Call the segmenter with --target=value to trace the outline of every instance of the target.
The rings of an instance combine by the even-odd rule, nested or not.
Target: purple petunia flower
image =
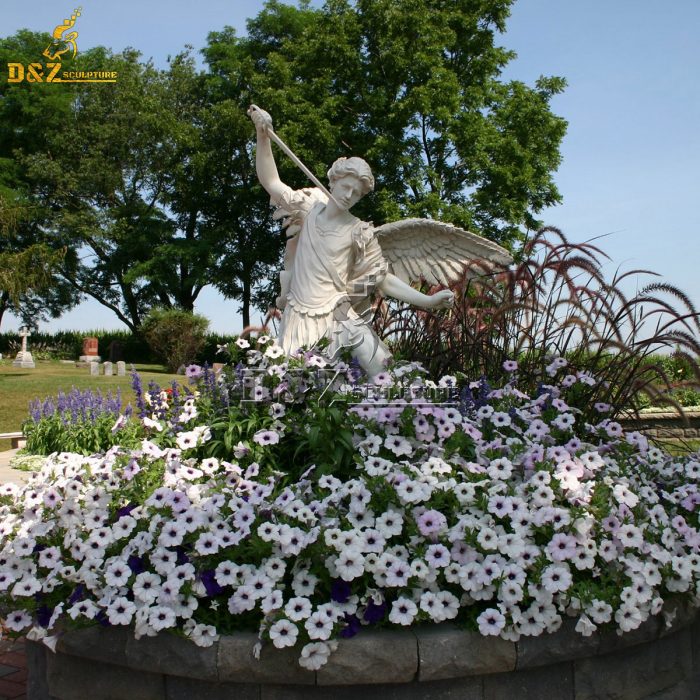
[[[185,368],[185,374],[188,378],[192,379],[196,379],[202,376],[204,372],[203,368],[200,366],[195,364],[191,364]]]
[[[417,521],[418,528],[422,535],[427,536],[437,533],[447,527],[447,519],[443,514],[435,510],[427,510],[421,514]]]
[[[128,557],[127,564],[134,574],[138,574],[144,572],[144,566],[143,559],[136,555],[132,555]]]
[[[216,573],[214,569],[207,569],[201,573],[200,577],[208,596],[213,597],[219,595],[225,591],[218,583],[215,577]]]
[[[331,598],[332,600],[341,604],[347,602],[351,594],[351,588],[350,583],[340,579],[335,579],[331,585]]]
[[[386,616],[387,606],[384,601],[378,604],[374,603],[374,601],[370,601],[365,610],[364,615],[364,620],[371,624],[375,624],[381,621]]]
[[[361,627],[361,623],[359,619],[354,615],[348,615],[346,614],[344,618],[346,625],[339,633],[341,637],[346,638],[352,638],[360,631]]]

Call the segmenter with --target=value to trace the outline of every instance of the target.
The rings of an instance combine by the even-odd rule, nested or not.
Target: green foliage
[[[142,328],[143,334],[153,351],[164,363],[169,371],[175,372],[181,367],[193,363],[205,345],[208,320],[202,316],[179,309],[152,309],[144,320]]]
[[[129,421],[125,427],[115,433],[111,432],[116,420],[113,416],[105,414],[88,420],[65,424],[58,415],[42,419],[37,423],[28,421],[23,424],[22,429],[27,439],[26,452],[35,455],[48,455],[54,452],[72,452],[87,455],[105,451],[114,445],[127,446],[134,448],[139,444],[141,431],[137,421]]]
[[[540,78],[534,86],[502,81],[499,74],[514,54],[498,46],[495,38],[504,31],[512,0],[489,2],[430,0],[328,0],[321,8],[270,1],[248,24],[248,34],[239,38],[229,26],[211,33],[204,54],[207,70],[199,71],[188,49],[175,56],[165,70],[158,70],[132,49],[117,54],[101,46],[78,54],[73,69],[118,70],[120,79],[114,85],[0,85],[0,189],[31,203],[32,215],[20,232],[18,251],[37,243],[52,251],[67,249],[61,265],[61,283],[49,287],[51,314],[89,294],[109,309],[131,330],[138,331],[145,313],[156,305],[191,310],[203,287],[210,284],[240,304],[244,327],[250,324],[252,306],[266,310],[275,294],[273,282],[284,244],[254,172],[252,141],[255,134],[245,109],[252,101],[272,112],[278,132],[316,173],[323,173],[339,155],[365,156],[377,173],[377,192],[358,206],[357,214],[380,223],[405,216],[430,216],[460,224],[510,246],[537,225],[536,212],[560,199],[550,174],[557,168],[565,122],[550,112],[550,99],[565,87],[562,78]],[[45,34],[23,31],[0,41],[0,61],[35,61],[50,38]],[[284,157],[279,163],[283,180],[296,187],[309,185],[304,176]],[[27,316],[43,308],[35,298]]]
[[[154,364],[160,361],[143,337],[126,330],[93,329],[81,331],[32,332],[30,339],[30,349],[35,359],[47,359],[76,360],[82,353],[83,340],[87,337],[97,337],[99,351],[103,359],[107,360],[111,342],[118,342],[121,346],[123,358],[127,363]],[[208,333],[202,348],[195,359],[199,364],[221,362],[223,358],[220,349],[235,340],[236,336]],[[17,353],[21,345],[17,332],[0,333],[0,352],[6,357]]]
[[[57,249],[44,242],[34,242],[32,226],[28,224],[30,216],[28,207],[17,198],[13,199],[4,195],[0,185],[0,323],[5,312],[9,310],[19,317],[26,326],[35,328],[39,321],[58,316],[76,303],[76,299],[68,294],[67,286],[59,278],[57,272],[66,255],[66,248]]]
[[[118,342],[122,347],[125,362],[142,363],[155,363],[156,359],[152,351],[144,339],[126,330],[91,329],[80,331],[33,332],[29,340],[30,349],[37,359],[54,359],[77,360],[82,353],[83,340],[88,337],[96,337],[98,341],[98,348],[101,355],[104,359],[108,359],[108,348],[112,342]],[[0,333],[0,353],[7,355],[18,352],[19,334],[11,333]]]
[[[22,424],[22,430],[27,440],[25,451],[30,454],[47,455],[56,452],[72,452],[87,455],[105,451],[115,445],[137,447],[142,433],[141,425],[121,414],[121,397],[118,390],[115,396],[89,390],[81,391],[74,389],[67,394],[60,391],[56,398],[37,399],[30,404],[30,417]],[[127,409],[126,414],[130,416],[131,410]]]
[[[236,38],[230,30],[212,34],[205,55],[211,70],[230,89],[248,80],[251,99],[273,115],[278,132],[315,172],[323,172],[338,155],[363,155],[376,171],[378,192],[357,207],[358,214],[380,223],[406,216],[431,216],[462,225],[508,245],[522,237],[523,229],[538,228],[536,213],[561,198],[550,175],[560,162],[559,147],[567,123],[550,112],[549,101],[566,86],[564,79],[541,77],[533,87],[500,79],[502,69],[515,54],[496,45],[495,36],[504,30],[512,0],[483,3],[464,1],[328,0],[318,12],[305,5],[294,9],[273,1],[248,24],[248,37]],[[283,162],[282,178],[293,184],[307,184]]]

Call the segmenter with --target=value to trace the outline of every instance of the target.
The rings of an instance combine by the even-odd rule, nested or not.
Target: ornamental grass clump
[[[518,361],[520,388],[532,392],[548,373],[553,357],[566,357],[572,376],[579,372],[596,376],[597,382],[578,386],[578,396],[569,400],[592,420],[596,403],[634,412],[647,405],[661,403],[682,411],[673,393],[675,378],[669,371],[665,355],[672,355],[684,366],[684,378],[692,387],[700,384],[699,344],[700,317],[691,300],[679,289],[665,282],[652,281],[630,296],[624,289],[645,276],[656,276],[653,272],[638,270],[615,274],[610,281],[601,270],[606,254],[592,243],[571,243],[558,229],[547,227],[526,242],[519,256],[520,262],[504,272],[493,272],[477,262],[455,289],[455,307],[447,313],[437,313],[401,306],[381,304],[375,313],[375,327],[397,356],[420,360],[433,376],[462,372],[469,377],[486,377],[495,384],[505,382],[504,361]]]
[[[218,391],[242,416],[230,450],[206,457],[208,446],[218,438],[207,416],[224,414],[211,400],[212,379],[203,373],[190,396],[175,408],[164,391],[140,419],[148,435],[135,450],[118,446],[93,456],[52,454],[27,486],[0,486],[0,603],[7,631],[53,645],[65,626],[98,624],[129,626],[137,638],[172,629],[203,646],[239,630],[257,630],[260,645],[297,648],[301,667],[319,669],[335,649],[338,638],[362,635],[365,629],[445,621],[511,640],[554,632],[568,616],[583,636],[605,628],[627,633],[679,600],[700,604],[700,455],[675,458],[650,445],[641,433],[625,433],[603,405],[591,422],[567,400],[573,382],[588,385],[595,376],[571,374],[566,358],[554,358],[550,380],[530,394],[517,386],[518,362],[507,360],[505,382],[493,389],[480,380],[460,391],[453,376],[431,382],[418,364],[399,364],[363,387],[353,367],[308,353],[288,359],[269,338],[239,342],[230,375],[213,378]],[[350,461],[334,471],[332,453],[336,446],[323,424],[330,410],[341,412],[349,438]]]
[[[73,452],[86,455],[104,451],[115,444],[134,445],[141,428],[139,424],[130,422],[131,407],[127,406],[123,413],[121,394],[118,388],[115,394],[108,392],[105,396],[99,391],[86,390],[82,391],[75,388],[68,392],[59,391],[57,396],[33,400],[29,406],[30,417],[23,423],[22,430],[27,439],[26,452],[37,455],[48,455],[54,452]]]

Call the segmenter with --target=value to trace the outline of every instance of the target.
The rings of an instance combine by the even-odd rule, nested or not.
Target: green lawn
[[[674,439],[671,438],[658,440],[660,446],[674,456],[681,456],[700,451],[700,440],[694,439]]]
[[[12,360],[1,360],[0,365],[0,433],[20,431],[22,422],[28,417],[28,405],[33,399],[56,395],[59,390],[69,391],[74,387],[81,390],[87,389],[100,390],[104,393],[113,392],[120,387],[124,403],[134,403],[129,368],[125,377],[111,376],[91,376],[88,368],[78,368],[73,364],[64,364],[57,361],[36,361],[36,369],[25,369],[12,367]],[[185,377],[167,374],[162,366],[154,365],[143,365],[135,364],[136,370],[140,373],[145,387],[151,379],[161,386],[167,386],[174,380],[182,381]],[[0,439],[0,451],[11,448],[10,441]]]

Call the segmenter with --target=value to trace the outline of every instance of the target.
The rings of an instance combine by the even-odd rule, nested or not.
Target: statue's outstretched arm
[[[272,121],[270,115],[262,109],[250,107],[249,114],[256,127],[257,136],[256,159],[256,171],[260,183],[269,194],[273,202],[277,202],[284,193],[291,189],[280,180],[272,151],[270,139],[267,132],[268,127],[272,127]]]
[[[426,295],[418,291],[407,284],[391,273],[388,273],[378,287],[383,294],[418,307],[427,309],[432,308],[449,308],[453,305],[454,295],[450,290],[443,290],[431,295]]]

